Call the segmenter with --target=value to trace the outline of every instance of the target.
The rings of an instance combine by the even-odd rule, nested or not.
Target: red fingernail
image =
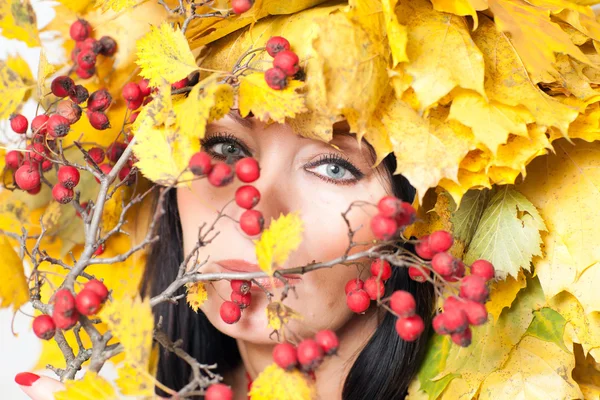
[[[37,375],[29,372],[24,372],[17,374],[15,377],[15,382],[20,385],[23,386],[30,386],[41,377]]]

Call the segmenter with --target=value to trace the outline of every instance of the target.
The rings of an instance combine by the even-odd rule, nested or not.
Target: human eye
[[[305,171],[314,168],[317,173],[309,171],[311,173],[328,182],[340,185],[350,185],[356,183],[364,177],[364,174],[347,159],[336,153],[331,153],[324,155],[322,155],[320,159],[310,163],[305,166]]]
[[[200,140],[201,145],[204,150],[212,156],[217,159],[225,160],[229,158],[242,158],[251,156],[250,152],[247,147],[232,134],[230,133],[219,132],[208,135]]]

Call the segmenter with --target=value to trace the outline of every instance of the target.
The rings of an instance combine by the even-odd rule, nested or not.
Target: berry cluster
[[[371,300],[377,300],[382,298],[385,292],[384,282],[388,280],[392,274],[391,264],[387,261],[382,259],[377,259],[371,262],[370,270],[372,275],[364,283],[360,278],[352,279],[345,284],[346,301],[348,306],[353,312],[360,313],[364,313],[369,307]]]
[[[378,203],[378,212],[371,220],[370,226],[373,233],[377,239],[384,240],[388,240],[399,237],[405,227],[412,224],[416,219],[416,211],[410,203],[404,202],[393,196],[384,196]]]
[[[52,317],[48,315],[41,315],[36,317],[33,322],[33,329],[36,336],[42,339],[47,340],[51,339],[54,335],[57,328],[67,330],[73,327],[78,321],[80,315],[90,316],[99,312],[107,298],[109,293],[107,288],[101,281],[95,280],[89,280],[75,298],[69,289],[61,289],[56,292],[53,298],[54,306]]]
[[[239,321],[242,310],[248,307],[251,302],[251,295],[250,290],[252,286],[252,282],[243,280],[232,280],[230,283],[232,289],[231,298],[230,296],[231,301],[225,301],[220,308],[220,315],[223,321],[228,324],[233,324]]]
[[[301,79],[301,70],[299,64],[299,59],[296,53],[290,50],[290,44],[288,40],[280,36],[273,36],[267,41],[266,48],[267,52],[273,59],[273,67],[264,72],[265,79],[269,87],[276,90],[281,90],[286,88],[288,84],[288,77],[295,79]]]
[[[78,185],[80,178],[79,170],[72,166],[61,166],[58,171],[58,183],[53,186],[52,195],[55,200],[62,204],[67,204],[73,199],[74,195],[73,188]]]
[[[256,159],[250,157],[246,157],[238,160],[235,164],[233,169],[227,162],[219,162],[212,164],[211,156],[207,153],[202,151],[193,155],[189,162],[188,167],[193,174],[197,176],[206,176],[209,183],[216,187],[222,187],[232,183],[234,176],[234,169],[236,177],[241,181],[245,183],[251,183],[257,180],[260,176],[260,168]],[[254,208],[260,200],[260,193],[257,188],[251,185],[243,185],[236,190],[235,199],[237,205],[247,210],[240,215],[240,227],[247,235],[252,236],[258,235],[263,230],[264,224],[264,219],[262,213]]]
[[[75,65],[75,72],[79,78],[84,79],[91,78],[96,72],[97,55],[110,56],[114,55],[117,49],[117,44],[115,40],[108,36],[104,36],[98,40],[91,38],[92,30],[91,26],[85,19],[79,19],[70,26],[70,36],[76,43],[75,47],[72,51],[71,58]]]
[[[298,368],[304,372],[311,373],[320,366],[326,356],[335,355],[339,346],[339,341],[336,334],[330,330],[323,330],[316,333],[314,339],[309,338],[301,341],[297,347],[287,342],[277,344],[273,350],[273,361],[280,367],[288,371]]]

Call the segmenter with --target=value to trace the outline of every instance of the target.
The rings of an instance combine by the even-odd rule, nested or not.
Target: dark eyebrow
[[[241,116],[238,109],[231,109],[228,114],[229,117],[237,123],[248,129],[252,129],[253,127],[253,122],[252,120],[241,117]]]

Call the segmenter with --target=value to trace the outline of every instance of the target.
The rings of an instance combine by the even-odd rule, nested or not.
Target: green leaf
[[[547,230],[543,220],[535,207],[529,200],[511,186],[507,185],[499,189],[485,209],[465,258],[465,263],[470,264],[480,258],[490,261],[495,267],[497,277],[502,278],[509,274],[516,278],[521,268],[530,271],[530,264],[533,256],[542,254],[540,245],[541,241],[540,230]]]
[[[563,341],[563,337],[565,326],[567,322],[566,319],[553,309],[546,307],[534,312],[534,318],[529,327],[526,334],[540,339],[546,341],[555,343],[565,351],[569,352]]]
[[[430,400],[435,399],[440,395],[452,379],[460,375],[456,374],[449,374],[437,380],[432,380],[445,368],[446,359],[453,344],[452,343],[449,336],[445,336],[434,334],[427,347],[428,349],[423,362],[417,376],[420,382],[420,389],[424,391],[428,394]]]
[[[491,196],[491,191],[486,188],[481,190],[471,190],[467,191],[460,202],[460,206],[453,214],[451,218],[453,229],[453,234],[456,239],[461,240],[468,247],[475,233],[485,208]]]

